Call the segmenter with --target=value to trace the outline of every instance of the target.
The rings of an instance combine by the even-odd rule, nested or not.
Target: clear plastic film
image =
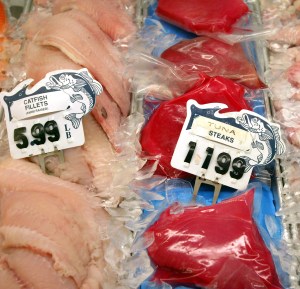
[[[262,19],[265,26],[274,28],[274,33],[267,37],[267,44],[270,49],[274,51],[283,51],[289,47],[296,45],[298,45],[300,40],[299,35],[299,29],[300,1],[285,0],[277,1],[264,0],[266,1],[261,1]]]
[[[216,205],[206,206],[207,191],[198,194],[197,199],[193,194],[191,185],[188,181],[172,179],[152,190],[159,192],[166,199],[153,202],[156,211],[148,212],[144,211],[142,217],[145,221],[143,226],[138,228],[143,234],[139,233],[134,244],[133,250],[137,255],[146,250],[156,270],[152,276],[142,284],[140,288],[177,288],[176,286],[188,286],[183,288],[192,288],[196,286],[209,288],[241,288],[283,288],[277,274],[286,282],[286,274],[282,269],[282,263],[287,256],[282,253],[280,257],[276,256],[281,245],[281,232],[280,221],[272,216],[274,208],[267,196],[272,196],[270,189],[257,183],[250,185],[246,191],[232,194],[225,191],[220,195],[222,200]],[[242,255],[238,255],[239,250],[243,251]],[[275,256],[273,261],[272,257],[273,252]],[[260,266],[266,269],[261,271]]]
[[[187,31],[195,33],[197,35],[209,35],[213,37],[221,39],[229,43],[235,43],[243,41],[264,38],[274,32],[274,28],[267,28],[263,26],[260,20],[259,12],[255,8],[251,0],[245,2],[237,0],[233,1],[221,1],[217,0],[213,2],[209,1],[178,1],[160,0],[156,10],[157,15],[164,20],[181,28]]]
[[[219,76],[215,77],[210,77],[205,74],[199,74],[199,79],[191,89],[181,96],[164,102],[155,110],[142,130],[141,135],[141,140],[142,150],[149,155],[155,156],[159,156],[159,161],[156,173],[173,178],[180,177],[188,177],[187,173],[174,169],[171,165],[171,159],[181,130],[186,116],[186,104],[189,99],[194,99],[200,104],[204,104],[213,102],[224,103],[229,107],[224,111],[239,111],[243,109],[252,109],[244,98],[245,89],[241,86],[228,79]]]
[[[221,41],[210,38],[208,37],[203,36],[188,40],[184,40],[170,47],[162,53],[161,57],[172,62],[182,69],[185,72],[190,75],[196,75],[200,72],[204,72],[211,76],[221,76],[229,78],[249,88],[256,89],[264,88],[265,86],[260,79],[256,71],[254,64],[248,60],[241,44],[237,43],[233,45],[227,44]]]

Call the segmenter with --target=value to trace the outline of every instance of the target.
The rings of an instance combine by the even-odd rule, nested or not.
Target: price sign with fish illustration
[[[187,101],[187,116],[174,152],[171,163],[174,168],[190,173],[207,180],[241,190],[247,187],[252,171],[255,166],[261,166],[269,164],[277,155],[281,155],[285,150],[285,146],[281,138],[279,125],[270,122],[266,119],[258,114],[247,110],[243,110],[239,112],[234,112],[220,113],[221,110],[227,108],[226,104],[216,103],[201,105],[194,100]]]
[[[103,90],[101,84],[94,80],[86,68],[79,70],[61,70],[48,73],[45,78],[38,82],[33,87],[29,87],[33,80],[29,79],[22,82],[10,92],[2,92],[0,95],[0,100],[4,108],[11,156],[16,159],[32,156],[82,145],[84,142],[84,135],[82,121],[83,116],[89,113],[95,105],[95,99]]]

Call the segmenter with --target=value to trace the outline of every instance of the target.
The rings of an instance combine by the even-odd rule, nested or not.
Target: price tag
[[[82,145],[84,142],[84,135],[82,123],[82,117],[91,111],[95,104],[95,97],[102,92],[102,86],[97,81],[96,82],[85,68],[80,70],[65,70],[55,71],[47,74],[46,77],[31,88],[28,88],[33,79],[26,80],[20,84],[10,92],[1,92],[0,99],[5,111],[5,116],[11,156],[16,159],[32,156]]]
[[[187,117],[184,124],[172,158],[171,165],[175,168],[215,182],[224,185],[237,189],[246,189],[254,166],[262,165],[266,165],[272,161],[276,155],[282,154],[285,150],[285,146],[280,135],[280,126],[269,122],[261,116],[253,112],[247,110],[243,110],[239,112],[221,113],[219,111],[227,107],[225,104],[215,103],[200,105],[194,100],[187,101]]]

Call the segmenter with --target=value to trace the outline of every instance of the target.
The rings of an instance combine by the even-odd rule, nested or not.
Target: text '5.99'
[[[40,123],[34,124],[31,128],[31,136],[35,139],[30,142],[31,147],[32,146],[37,145],[41,145],[45,144],[46,140],[50,141],[51,142],[55,142],[59,140],[60,138],[60,134],[57,123],[53,120],[49,120],[51,121],[47,121],[44,125]],[[29,141],[27,136],[26,135],[27,131],[27,127],[22,127],[14,129],[14,141],[17,142],[16,145],[19,149],[23,149],[28,147],[29,145]]]

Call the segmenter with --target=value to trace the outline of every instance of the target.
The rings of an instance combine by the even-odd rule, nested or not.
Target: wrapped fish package
[[[286,282],[286,275],[276,255],[276,250],[281,244],[281,229],[280,221],[272,216],[275,211],[274,205],[268,202],[273,198],[272,193],[266,185],[254,183],[242,192],[225,191],[221,201],[215,205],[207,204],[208,192],[206,188],[197,198],[193,198],[192,189],[188,182],[177,179],[166,181],[165,186],[160,186],[159,192],[164,196],[165,200],[153,203],[155,208],[156,216],[149,219],[150,215],[144,213],[144,226],[134,248],[138,251],[146,249],[155,271],[141,287],[142,289],[155,288],[203,288],[232,288],[236,289],[245,288],[284,288],[282,284]]]

